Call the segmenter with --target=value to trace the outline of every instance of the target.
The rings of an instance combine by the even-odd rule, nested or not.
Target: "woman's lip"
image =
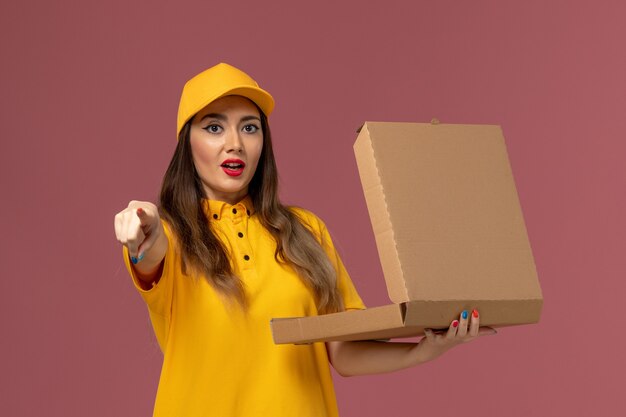
[[[239,164],[243,166],[241,167],[245,167],[246,164],[241,160],[239,159],[226,159],[228,160],[224,160],[221,164],[221,166],[224,166],[224,164],[230,163]]]
[[[244,169],[244,167],[239,168],[235,169],[228,168],[228,167],[223,166],[221,167],[226,174],[230,176],[235,176],[233,177],[239,176],[243,173]]]
[[[221,165],[221,167],[227,175],[235,177],[240,176],[243,172],[246,164],[241,160],[239,159],[228,159],[224,161],[223,161]],[[231,168],[225,164],[237,164],[241,166],[236,168]]]

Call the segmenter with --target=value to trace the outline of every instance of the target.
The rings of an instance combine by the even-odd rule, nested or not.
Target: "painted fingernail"
[[[136,213],[137,211],[138,216],[139,215],[143,214],[143,209],[141,208],[137,208]]]
[[[468,317],[468,313],[465,309],[462,313],[462,317],[463,319],[467,319]]]
[[[472,316],[475,318],[478,318],[479,315],[477,310],[475,308],[472,312]]]
[[[459,324],[458,320],[454,320],[452,323],[452,325],[454,328],[458,327],[458,323]]]
[[[137,259],[138,262],[142,260],[143,260],[145,253],[141,253],[139,257]]]
[[[137,264],[138,263],[138,259],[136,257],[132,256],[131,257],[131,261],[133,264]]]

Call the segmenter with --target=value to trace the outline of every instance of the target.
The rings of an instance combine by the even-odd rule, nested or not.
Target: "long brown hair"
[[[204,212],[202,202],[206,195],[194,165],[190,142],[191,118],[180,131],[177,147],[164,177],[160,195],[159,208],[161,215],[171,227],[180,245],[184,272],[206,277],[210,285],[228,300],[235,299],[244,308],[248,305],[243,281],[234,274],[227,251],[213,232]],[[281,203],[278,197],[278,174],[272,147],[271,134],[267,118],[259,108],[263,138],[263,147],[255,173],[249,185],[248,192],[261,223],[271,234],[276,242],[275,260],[288,264],[296,271],[304,283],[313,293],[318,310],[322,314],[344,310],[343,301],[337,287],[337,277],[336,272],[324,250],[312,233],[301,221],[295,213]]]

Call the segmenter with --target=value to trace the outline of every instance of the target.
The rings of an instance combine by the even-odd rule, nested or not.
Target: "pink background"
[[[504,329],[499,334],[462,347],[427,365],[389,375],[335,379],[341,416],[417,415],[435,413],[440,416],[624,416],[624,333],[626,171],[623,162],[626,151],[626,8],[622,1],[370,1],[316,2],[80,1],[53,2],[38,0],[27,3],[4,2],[0,7],[2,233],[1,267],[0,416],[151,416],[161,360],[145,307],[127,277],[113,231],[113,216],[132,199],[154,199],[174,145],[175,117],[181,86],[192,75],[222,60],[249,71],[278,101],[272,120],[284,201],[309,208],[325,219],[367,305],[385,305],[387,299],[352,150],[356,129],[364,120],[425,122],[434,117],[447,122],[502,124],[545,299],[543,319],[538,325]]]

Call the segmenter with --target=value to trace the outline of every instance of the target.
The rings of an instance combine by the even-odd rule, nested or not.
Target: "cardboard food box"
[[[387,339],[420,335],[425,328],[447,328],[462,310],[478,308],[482,325],[497,327],[539,322],[543,299],[501,128],[493,125],[470,125],[366,122],[359,132],[354,149],[389,296],[393,304],[363,310],[300,318],[274,318],[271,323],[275,343],[309,343],[318,341]]]

